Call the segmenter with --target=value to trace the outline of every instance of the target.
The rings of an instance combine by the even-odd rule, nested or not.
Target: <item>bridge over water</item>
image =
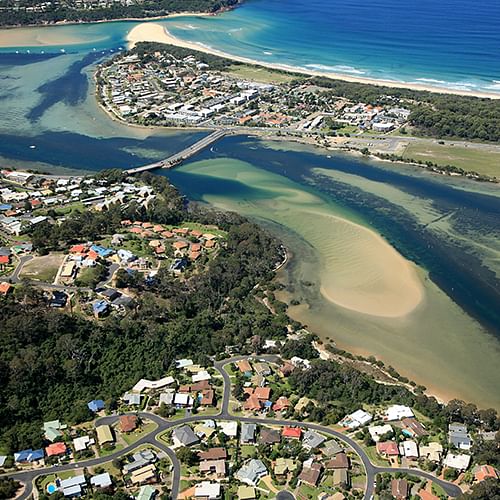
[[[225,129],[219,129],[206,136],[187,148],[163,160],[157,162],[142,166],[126,170],[126,173],[131,175],[162,168],[169,169],[178,165],[224,137],[230,132]]]

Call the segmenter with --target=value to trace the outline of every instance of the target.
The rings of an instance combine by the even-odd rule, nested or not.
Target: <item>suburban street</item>
[[[239,356],[213,363],[215,368],[223,378],[223,394],[221,410],[216,416],[206,416],[202,414],[189,414],[180,419],[169,421],[155,414],[148,412],[133,412],[142,419],[148,419],[156,424],[157,428],[130,445],[107,456],[86,460],[76,463],[8,473],[1,475],[17,479],[25,485],[25,489],[18,498],[22,500],[30,498],[33,492],[34,482],[39,476],[98,466],[131,453],[137,447],[148,444],[157,448],[166,453],[172,462],[172,476],[171,495],[174,500],[178,497],[181,477],[181,465],[174,452],[160,439],[160,435],[172,428],[179,426],[209,419],[214,420],[245,422],[263,425],[294,426],[314,430],[331,437],[335,438],[354,450],[359,457],[364,467],[366,474],[366,481],[364,500],[369,500],[374,496],[376,475],[380,473],[394,473],[399,472],[421,477],[432,481],[441,487],[451,497],[458,497],[461,493],[460,488],[455,484],[443,480],[429,473],[418,469],[398,467],[381,467],[373,464],[364,450],[356,441],[340,432],[320,424],[262,417],[250,417],[238,416],[230,414],[229,407],[231,395],[231,379],[224,367],[229,364],[240,360],[249,358],[249,356]],[[106,424],[110,425],[118,422],[119,414],[97,418],[96,425]],[[280,357],[273,355],[260,355],[251,358],[272,362],[276,362]],[[293,498],[292,494],[280,495],[280,499],[287,500]]]

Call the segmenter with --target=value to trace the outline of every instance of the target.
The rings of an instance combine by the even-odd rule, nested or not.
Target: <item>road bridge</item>
[[[131,175],[162,168],[169,169],[174,167],[198,153],[202,150],[208,147],[222,138],[227,135],[229,131],[226,129],[220,129],[213,132],[182,151],[167,158],[154,163],[126,170],[125,172]]]

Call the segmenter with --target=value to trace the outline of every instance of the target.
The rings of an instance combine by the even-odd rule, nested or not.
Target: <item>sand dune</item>
[[[228,58],[237,61],[250,64],[256,64],[265,67],[309,75],[326,77],[351,82],[363,83],[377,85],[381,85],[394,88],[403,88],[458,95],[465,95],[483,97],[495,99],[500,99],[500,94],[492,92],[471,91],[454,89],[430,85],[401,82],[389,80],[376,79],[347,75],[339,73],[325,72],[293,67],[288,65],[262,62],[243,57],[232,55],[216,49],[192,42],[185,41],[174,36],[168,32],[166,28],[159,24],[155,23],[143,23],[136,26],[128,33],[127,38],[129,48],[134,47],[138,42],[145,41],[152,41],[164,43],[199,51]]]

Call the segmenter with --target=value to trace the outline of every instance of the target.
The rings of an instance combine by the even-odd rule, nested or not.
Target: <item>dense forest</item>
[[[257,226],[235,214],[214,212],[180,203],[182,199],[163,177],[148,176],[163,190],[171,193],[172,212],[165,207],[170,202],[158,202],[147,215],[148,219],[160,222],[168,218],[180,218],[215,224],[227,230],[227,242],[210,262],[205,271],[186,280],[179,280],[163,269],[157,276],[154,283],[146,283],[138,276],[133,285],[137,289],[136,307],[125,317],[113,315],[102,321],[91,320],[77,313],[72,314],[50,309],[42,292],[28,286],[18,286],[14,294],[0,300],[0,443],[12,452],[27,447],[41,446],[41,422],[58,417],[70,424],[90,419],[86,403],[93,398],[104,398],[112,409],[115,400],[143,377],[158,378],[173,367],[175,358],[189,356],[200,362],[206,361],[206,356],[224,352],[226,345],[242,345],[253,336],[267,337],[285,334],[288,321],[284,314],[274,315],[253,296],[255,284],[270,282],[276,262],[281,259],[280,243]],[[116,214],[106,218],[100,212],[71,215],[60,227],[55,225],[46,234],[49,246],[62,246],[113,229]],[[35,230],[33,242],[42,240]],[[134,215],[141,220],[140,211]]]
[[[64,21],[69,22],[92,22],[106,20],[133,18],[146,18],[162,16],[177,12],[202,12],[213,13],[236,6],[239,0],[148,0],[131,4],[111,3],[107,6],[88,9],[81,9],[69,1],[62,3],[54,3],[52,7],[45,6],[43,11],[30,11],[14,9],[11,1],[2,0],[0,4],[2,8],[0,12],[0,26],[11,26],[24,25],[47,24]],[[41,2],[31,0],[22,2],[23,7],[37,7]]]

